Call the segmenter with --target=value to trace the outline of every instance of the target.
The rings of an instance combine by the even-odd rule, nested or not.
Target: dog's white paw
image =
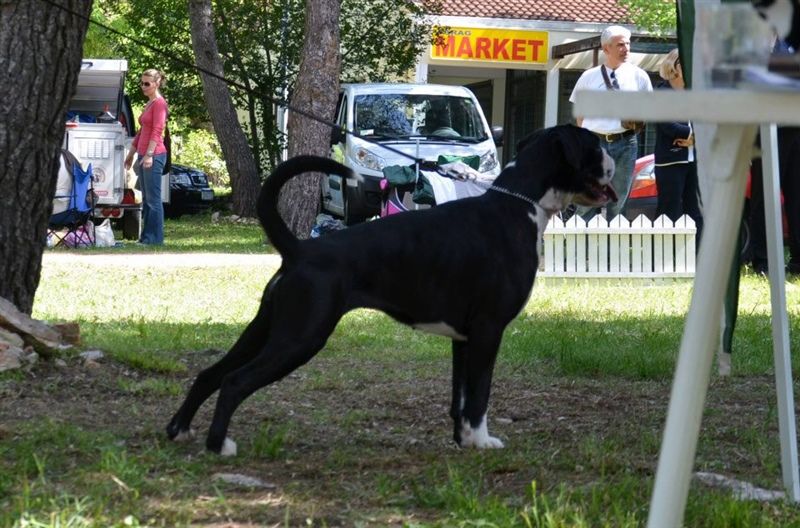
[[[483,449],[501,449],[505,447],[503,442],[499,438],[488,436],[485,443],[476,447]]]
[[[195,438],[195,433],[194,429],[190,429],[185,431],[180,431],[173,439],[174,442],[179,443],[185,443],[191,441]]]
[[[503,442],[498,438],[490,436],[488,432],[486,417],[484,416],[479,426],[476,429],[471,427],[467,419],[462,422],[460,447],[465,448],[490,449],[497,449],[504,448]]]
[[[490,449],[500,449],[505,447],[503,442],[499,439],[488,435],[483,438],[476,438],[475,435],[466,438],[462,437],[461,446],[463,448]]]
[[[220,451],[220,455],[227,457],[232,456],[236,456],[237,452],[237,447],[236,443],[232,440],[230,438],[226,437],[224,441],[223,445]]]

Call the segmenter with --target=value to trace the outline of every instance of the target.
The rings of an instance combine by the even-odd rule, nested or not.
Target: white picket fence
[[[630,222],[620,214],[609,223],[600,215],[593,217],[588,223],[576,214],[565,223],[559,217],[553,217],[547,227],[543,239],[543,256],[538,276],[549,277],[597,278],[665,278],[694,277],[695,267],[696,228],[693,220],[687,216],[680,217],[674,224],[667,216],[662,216],[651,222],[646,216],[640,216]]]

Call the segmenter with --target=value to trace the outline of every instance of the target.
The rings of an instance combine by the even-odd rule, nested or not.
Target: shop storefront
[[[430,46],[417,65],[416,76],[418,82],[465,85],[472,89],[478,98],[490,124],[504,126],[505,140],[501,155],[506,162],[514,155],[513,147],[523,136],[542,127],[574,122],[569,96],[577,79],[584,70],[603,60],[599,48],[599,33],[611,23],[578,23],[528,20],[443,16],[436,19],[436,24],[447,29],[436,45]],[[649,72],[655,85],[658,81],[657,69],[663,54],[675,46],[674,39],[653,39],[638,35],[634,27],[628,26],[633,32],[631,61]],[[648,130],[642,148],[643,153],[649,150],[654,131]]]

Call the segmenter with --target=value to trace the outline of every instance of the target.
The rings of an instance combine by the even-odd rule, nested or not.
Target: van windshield
[[[477,143],[487,140],[488,136],[474,101],[467,97],[421,94],[371,94],[355,96],[354,103],[355,129],[360,135],[387,138],[406,138],[423,136],[433,138]]]

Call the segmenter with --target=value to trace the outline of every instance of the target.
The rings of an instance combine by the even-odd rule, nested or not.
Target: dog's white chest
[[[528,216],[532,223],[536,234],[536,241],[537,255],[541,257],[543,249],[543,236],[545,228],[548,222],[548,214],[540,207],[536,207],[536,214],[528,213]]]
[[[454,328],[443,322],[438,322],[436,323],[417,323],[412,325],[412,327],[418,330],[437,335],[448,337],[457,341],[467,341],[467,337],[458,333]]]

